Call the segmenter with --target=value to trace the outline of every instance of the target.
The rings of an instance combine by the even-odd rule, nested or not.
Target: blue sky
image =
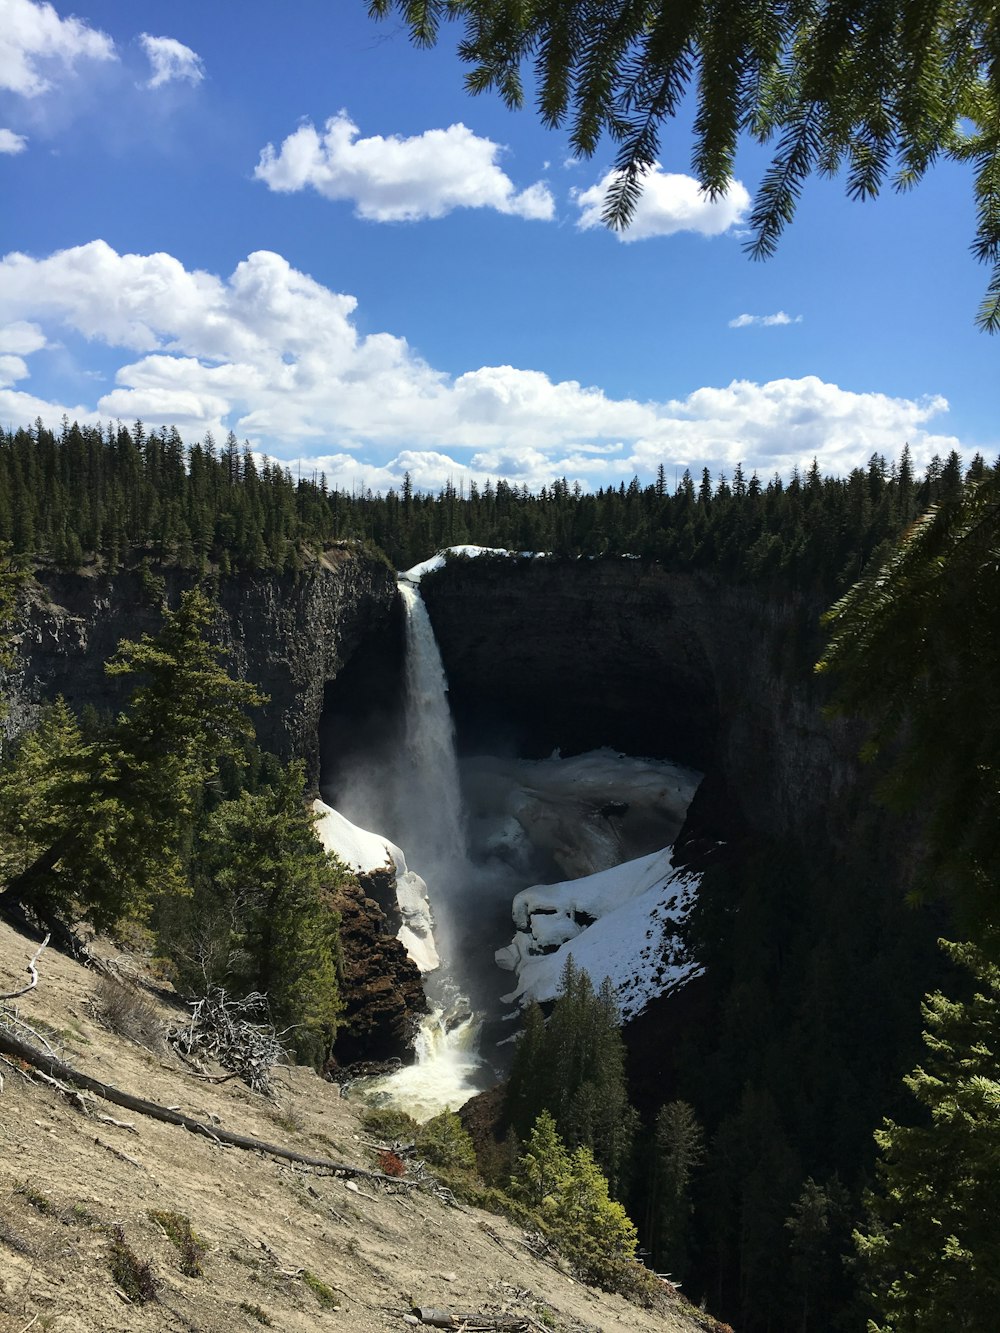
[[[774,260],[753,264],[742,251],[746,214],[768,158],[746,145],[729,198],[710,208],[691,182],[689,126],[671,127],[632,234],[625,242],[595,223],[612,155],[608,145],[589,161],[572,163],[564,134],[542,130],[531,110],[510,113],[496,97],[467,97],[452,29],[432,52],[414,50],[397,20],[372,24],[364,0],[222,3],[83,1],[80,8],[0,0],[0,414],[8,426],[70,418],[176,424],[187,440],[234,431],[257,448],[344,486],[397,486],[405,470],[423,487],[501,476],[536,487],[562,475],[592,486],[684,467],[785,473],[813,458],[833,474],[909,443],[919,463],[935,452],[998,453],[996,340],[975,331],[973,318],[988,275],[967,253],[975,222],[968,172],[940,167],[912,194],[853,205],[838,182],[812,181]]]

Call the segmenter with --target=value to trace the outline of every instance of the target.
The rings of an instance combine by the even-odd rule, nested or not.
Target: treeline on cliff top
[[[398,568],[408,568],[443,547],[466,543],[554,553],[565,557],[631,554],[675,569],[708,568],[753,581],[787,580],[827,598],[843,591],[920,511],[961,488],[964,471],[958,454],[933,459],[922,479],[915,476],[907,447],[893,464],[878,454],[843,478],[823,477],[815,461],[805,474],[763,481],[738,464],[732,475],[683,474],[670,484],[662,465],[654,483],[644,486],[636,479],[590,493],[559,479],[535,492],[503,481],[445,487],[436,494],[420,492],[405,477],[400,489],[378,494],[329,489],[323,476],[297,477],[278,463],[259,459],[231,433],[221,447],[209,436],[187,446],[175,428],[78,426],[65,420],[57,433],[42,425],[0,432],[0,542],[9,543],[15,558],[74,569],[96,559],[108,572],[142,557],[194,571],[297,571],[305,554],[342,539],[369,540]],[[978,454],[964,475],[979,478],[987,466]]]

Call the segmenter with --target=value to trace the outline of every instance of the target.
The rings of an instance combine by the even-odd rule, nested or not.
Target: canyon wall
[[[261,574],[221,578],[214,592],[220,607],[217,636],[228,652],[227,667],[235,675],[259,685],[270,701],[255,712],[254,721],[260,746],[285,758],[304,758],[313,785],[319,774],[319,725],[326,683],[336,677],[361,643],[388,621],[396,596],[395,576],[383,562],[347,545],[326,550],[321,560],[297,575]],[[62,694],[75,709],[91,704],[100,711],[117,710],[133,686],[127,678],[108,679],[102,666],[122,638],[137,639],[144,633],[155,634],[162,623],[158,600],[147,592],[135,570],[112,575],[42,571],[24,590],[17,641],[18,657],[10,677],[0,683],[10,707],[4,726],[9,736],[25,728],[41,706]],[[166,571],[166,592],[171,605],[193,580],[179,571]]]
[[[731,833],[735,819],[770,837],[806,836],[819,823],[835,848],[842,835],[829,813],[866,798],[857,756],[860,736],[856,728],[824,717],[825,683],[810,672],[821,646],[820,604],[733,585],[713,574],[674,573],[637,561],[478,558],[449,560],[444,569],[425,577],[422,586],[443,656],[460,733],[474,747],[480,733],[493,743],[506,727],[512,744],[544,754],[558,744],[571,751],[606,744],[631,754],[673,758],[703,770],[709,776],[699,803],[702,819],[725,805]]]

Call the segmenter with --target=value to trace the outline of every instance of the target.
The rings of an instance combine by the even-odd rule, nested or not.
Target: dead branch
[[[57,1058],[56,1053],[45,1037],[21,1018],[16,1009],[0,1013],[0,1026],[14,1026],[28,1033],[52,1058]]]
[[[0,994],[0,1001],[6,1001],[15,999],[27,993],[38,985],[38,975],[36,965],[38,958],[49,942],[51,934],[47,934],[25,967],[31,978],[27,985],[18,990],[5,994]]]
[[[94,1141],[98,1146],[102,1147],[118,1158],[140,1169],[145,1169],[143,1163],[133,1157],[109,1144],[102,1141],[99,1137],[95,1137]]]
[[[96,1119],[122,1129],[128,1130],[134,1133],[138,1133],[133,1122],[126,1122],[104,1114],[97,1114]]]
[[[177,1126],[220,1143],[250,1151],[255,1151],[352,1178],[370,1180],[385,1185],[399,1186],[399,1181],[382,1173],[302,1153],[252,1137],[208,1125],[193,1118],[128,1093],[93,1078],[19,1040],[9,1031],[0,1029],[0,1052],[20,1058],[52,1077],[72,1083],[124,1108],[160,1121]]]
[[[199,1000],[191,1002],[192,1013],[186,1026],[168,1028],[167,1039],[180,1057],[190,1064],[195,1053],[210,1058],[237,1075],[253,1089],[266,1095],[272,1091],[271,1071],[285,1056],[280,1036],[266,1019],[268,1012],[267,996],[255,992],[239,1000],[230,997],[222,987],[215,987]]]

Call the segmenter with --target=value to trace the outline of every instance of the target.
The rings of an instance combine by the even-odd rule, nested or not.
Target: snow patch
[[[560,978],[567,956],[589,974],[595,986],[610,976],[624,1021],[639,1015],[652,998],[674,989],[701,971],[700,966],[686,955],[678,937],[679,928],[694,901],[699,877],[670,865],[671,848],[660,851],[578,879],[531,887],[515,895],[512,912],[517,932],[511,944],[496,952],[497,966],[517,973],[517,987],[502,999],[508,1003],[552,1000],[558,995]]]
[[[383,836],[360,828],[321,800],[313,800],[312,808],[317,817],[315,828],[322,845],[358,874],[392,868],[395,875],[397,904],[403,921],[397,935],[410,958],[423,974],[438,969],[440,963],[433,932],[434,924],[425,882],[418,874],[408,870],[402,850]]]
[[[438,571],[444,567],[448,556],[471,558],[486,556],[518,558],[541,558],[545,553],[531,552],[527,551],[517,552],[502,548],[488,548],[472,545],[458,545],[439,551],[432,557],[406,570],[399,573],[398,577],[406,582],[418,585],[424,575]]]

